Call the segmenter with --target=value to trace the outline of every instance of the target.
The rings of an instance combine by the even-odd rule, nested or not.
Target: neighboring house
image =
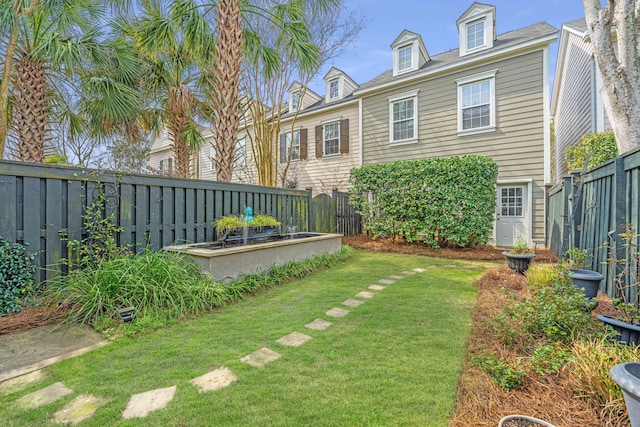
[[[348,190],[350,169],[360,165],[359,148],[359,119],[358,102],[353,96],[353,91],[359,87],[347,74],[333,66],[325,76],[326,93],[323,98],[308,89],[302,92],[300,84],[294,83],[289,89],[289,113],[283,115],[280,124],[279,147],[279,162],[281,171],[291,156],[287,173],[287,182],[289,186],[303,189],[311,187],[315,193],[328,193],[334,188],[344,191]],[[304,93],[298,113],[294,113],[299,93]]]
[[[561,31],[554,80],[554,86],[551,107],[551,115],[554,121],[555,142],[554,146],[553,161],[555,165],[554,176],[555,183],[568,173],[564,153],[567,148],[580,141],[581,137],[586,133],[607,131],[611,128],[609,120],[605,112],[600,90],[602,86],[602,78],[594,57],[584,18],[564,23]]]
[[[557,39],[557,29],[543,22],[496,36],[496,7],[475,2],[458,18],[459,48],[433,56],[429,54],[420,36],[405,29],[391,45],[393,64],[391,69],[358,88],[354,94],[360,103],[361,154],[364,165],[399,160],[472,154],[489,156],[499,164],[496,217],[491,243],[501,246],[510,246],[519,239],[530,243],[545,242],[545,183],[550,182],[549,71],[549,45]]]

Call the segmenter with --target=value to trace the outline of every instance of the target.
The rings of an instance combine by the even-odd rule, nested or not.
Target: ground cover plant
[[[515,274],[505,267],[489,270],[478,282],[478,297],[465,365],[459,381],[456,413],[450,426],[494,426],[504,416],[514,414],[532,415],[558,426],[628,426],[629,421],[624,406],[620,389],[610,378],[609,371],[616,364],[640,358],[640,349],[620,345],[609,339],[603,325],[594,319],[595,314],[609,314],[613,312],[611,302],[606,296],[598,295],[599,306],[592,312],[583,295],[572,288],[563,269],[553,265],[537,264],[529,270],[526,277]]]
[[[54,413],[79,394],[88,393],[109,401],[82,425],[268,425],[289,426],[312,425],[446,425],[454,407],[456,385],[467,341],[475,295],[474,281],[484,269],[473,264],[402,255],[356,251],[348,260],[301,279],[254,293],[251,297],[191,320],[178,323],[134,339],[124,338],[88,354],[53,365],[45,370],[47,379],[13,395],[0,397],[3,416],[12,425],[48,425]],[[176,396],[166,409],[151,413],[147,418],[122,421],[121,416],[131,394],[177,384]],[[347,307],[351,312],[344,318],[327,318],[324,313],[379,280],[417,267],[426,270],[398,280],[358,307]],[[60,380],[73,390],[73,394],[38,409],[21,410],[11,403],[19,397]],[[190,384],[189,380],[221,366],[227,366],[239,379],[229,387],[201,394]],[[262,347],[268,347],[282,354],[282,358],[260,369],[241,362],[240,358]],[[304,332],[313,338],[300,347],[282,347],[275,340],[293,331]],[[333,324],[324,331],[309,330],[302,326],[319,317],[329,319]]]

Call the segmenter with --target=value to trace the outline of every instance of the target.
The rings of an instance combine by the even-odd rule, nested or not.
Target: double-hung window
[[[331,100],[339,98],[339,80],[337,79],[329,82],[329,99]]]
[[[300,97],[300,93],[298,92],[296,92],[291,94],[291,110],[297,110],[298,108]]]
[[[467,51],[469,51],[481,47],[485,46],[485,23],[484,18],[483,20],[477,21],[467,24],[466,29],[466,47]]]
[[[417,99],[418,90],[398,95],[388,98],[389,102],[390,116],[390,141],[392,144],[397,143],[404,143],[415,142],[418,136],[417,127],[418,97]]]
[[[323,156],[336,155],[340,153],[340,121],[329,123],[323,125]]]
[[[285,154],[285,158],[288,158],[290,152],[291,153],[290,160],[300,160],[300,133],[298,129],[292,132],[290,131],[286,133],[285,142],[286,140],[285,148],[286,152]]]
[[[412,44],[407,46],[399,49],[398,52],[398,71],[401,72],[411,68],[412,66]]]
[[[493,131],[495,130],[495,76],[497,69],[489,72],[484,73],[457,80],[458,88],[458,130],[459,134],[466,134]]]

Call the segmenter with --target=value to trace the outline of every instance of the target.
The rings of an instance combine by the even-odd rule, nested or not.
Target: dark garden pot
[[[497,427],[555,427],[555,426],[545,421],[536,418],[523,415],[510,415],[501,419]]]
[[[577,288],[581,289],[587,298],[595,298],[598,292],[600,283],[604,277],[603,275],[595,271],[583,269],[570,269],[571,273],[571,278],[574,284]]]
[[[630,345],[637,345],[640,341],[640,327],[620,320],[610,316],[602,315],[598,315],[597,318],[601,321],[610,326],[618,332],[618,337],[617,335],[616,340],[623,342]]]
[[[627,363],[619,364],[613,367],[610,372],[611,377],[622,389],[625,402],[632,427],[640,427],[640,363],[636,362],[629,362]]]
[[[528,254],[524,255],[518,254],[513,254],[506,251],[502,253],[507,259],[509,268],[521,274],[523,274],[529,267],[531,260],[537,255],[533,254]]]

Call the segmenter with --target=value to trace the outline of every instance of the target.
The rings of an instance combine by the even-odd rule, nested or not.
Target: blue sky
[[[332,65],[344,71],[360,85],[392,67],[390,43],[405,29],[420,34],[430,55],[435,55],[458,47],[458,36],[456,21],[474,1],[452,0],[437,1],[429,0],[345,0],[345,5],[364,17],[366,26],[360,34],[355,44],[348,49],[343,55],[324,67],[310,84],[310,88],[322,96],[325,92],[323,77]],[[527,26],[541,21],[545,21],[560,30],[563,23],[584,16],[582,0],[488,0],[481,2],[496,6],[496,23],[498,35],[509,31]],[[558,41],[551,45],[550,57],[551,61],[550,75],[553,80]]]

